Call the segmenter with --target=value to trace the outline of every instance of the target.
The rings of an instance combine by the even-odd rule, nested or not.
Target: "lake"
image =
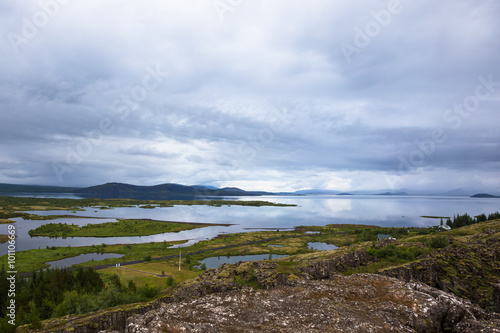
[[[227,256],[209,257],[204,259],[199,262],[201,263],[198,267],[205,264],[207,269],[213,268],[217,268],[223,264],[233,264],[242,261],[251,261],[268,260],[286,257],[286,255],[264,254],[260,255],[253,255],[231,256]]]
[[[78,264],[90,261],[92,260],[99,261],[110,258],[119,258],[123,256],[122,254],[110,253],[90,253],[86,254],[82,254],[74,257],[71,257],[55,261],[46,262],[49,266],[49,268],[54,268],[58,267],[60,268],[69,267],[75,264]]]
[[[425,227],[439,224],[439,219],[422,218],[421,216],[450,216],[467,213],[473,216],[483,213],[487,214],[500,211],[500,198],[441,197],[437,196],[382,196],[372,195],[334,196],[273,196],[251,197],[227,197],[222,199],[231,200],[261,200],[298,205],[295,207],[262,207],[224,206],[220,207],[202,206],[182,206],[148,209],[133,207],[104,210],[89,208],[74,213],[66,211],[40,211],[32,212],[41,215],[52,215],[70,214],[94,218],[59,219],[54,221],[33,221],[16,218],[17,251],[41,248],[48,246],[81,246],[88,245],[137,243],[188,240],[183,247],[205,239],[209,239],[223,233],[247,232],[256,230],[273,229],[288,230],[300,225],[323,225],[335,223],[367,224],[388,227],[403,227],[408,226]],[[57,222],[81,225],[116,221],[116,218],[147,218],[161,220],[185,222],[221,223],[234,224],[230,226],[215,226],[173,233],[169,233],[138,237],[91,238],[85,237],[51,239],[47,237],[29,237],[28,231],[43,224]],[[7,243],[0,244],[0,255],[7,253]],[[0,234],[7,234],[7,225],[0,225]]]
[[[332,244],[329,244],[321,242],[311,242],[307,244],[307,246],[309,249],[321,251],[328,251],[337,249],[338,247]]]

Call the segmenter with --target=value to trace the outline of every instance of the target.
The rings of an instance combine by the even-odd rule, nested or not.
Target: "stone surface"
[[[492,292],[493,303],[495,307],[496,312],[499,312],[500,314],[500,283],[498,283],[493,285],[493,294]]]
[[[179,302],[163,304],[158,308],[143,315],[132,316],[127,321],[125,333],[147,332],[333,332],[441,332],[445,330],[453,332],[477,331],[486,332],[500,332],[500,315],[487,313],[480,308],[463,299],[420,283],[412,282],[405,282],[385,276],[370,274],[357,274],[350,276],[335,275],[327,280],[309,280],[295,279],[285,286],[267,290],[246,287],[233,291],[211,294],[198,298],[192,298]]]

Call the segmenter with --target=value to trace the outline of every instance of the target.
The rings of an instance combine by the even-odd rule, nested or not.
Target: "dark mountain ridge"
[[[496,196],[491,194],[485,193],[480,193],[470,196],[473,198],[500,198],[500,196]]]
[[[107,183],[105,184],[74,190],[73,193],[81,196],[107,199],[114,198],[140,199],[145,200],[192,200],[198,198],[203,199],[203,198],[219,196],[250,196],[273,195],[273,193],[258,191],[247,191],[237,188],[229,187],[217,189],[201,186],[191,186],[169,183],[151,186],[142,186],[119,183]]]
[[[70,193],[79,188],[77,187],[47,186],[48,185],[26,185],[12,184],[0,183],[0,193],[59,193]]]

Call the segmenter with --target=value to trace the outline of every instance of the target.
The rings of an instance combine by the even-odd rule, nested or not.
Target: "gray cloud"
[[[284,190],[310,187],[351,189],[399,186],[457,187],[471,183],[489,188],[500,187],[498,143],[500,139],[497,128],[500,82],[499,50],[500,6],[496,1],[401,1],[400,11],[381,24],[389,2],[381,1],[360,4],[347,1],[251,1],[237,6],[221,20],[210,2],[198,0],[187,4],[181,1],[137,3],[130,1],[111,1],[104,3],[73,1],[49,13],[36,3],[21,6],[15,2],[1,5],[0,71],[0,182],[70,185],[91,185],[108,181],[123,181],[139,184],[167,182],[237,185],[270,190]],[[455,104],[470,102],[480,84],[491,77],[493,83],[479,90],[488,97],[480,100],[475,111],[455,113]],[[447,138],[430,143],[436,130]],[[358,48],[346,58],[344,44]],[[34,17],[48,16],[46,24],[34,21]],[[378,25],[378,32],[366,30]],[[365,45],[355,44],[364,38]]]

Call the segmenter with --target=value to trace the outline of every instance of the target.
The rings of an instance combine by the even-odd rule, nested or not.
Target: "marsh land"
[[[52,243],[43,247],[21,250],[16,253],[16,269],[22,276],[20,306],[22,313],[19,320],[34,328],[55,325],[53,321],[41,323],[41,320],[71,314],[81,314],[133,302],[147,301],[175,294],[200,282],[207,271],[201,262],[208,257],[223,258],[256,255],[265,256],[272,267],[261,272],[257,266],[249,271],[240,264],[225,265],[216,270],[217,290],[232,286],[248,286],[254,288],[266,288],[280,285],[281,281],[311,276],[319,278],[341,273],[347,276],[360,273],[383,274],[404,279],[407,275],[420,278],[423,282],[472,301],[488,310],[494,310],[492,284],[499,279],[497,272],[500,264],[494,255],[498,249],[495,239],[500,235],[499,213],[474,216],[449,214],[449,210],[437,213],[431,209],[418,215],[426,222],[436,220],[433,226],[405,226],[401,227],[343,223],[327,223],[323,225],[298,224],[274,229],[272,224],[255,232],[230,223],[174,223],[151,218],[175,211],[176,207],[185,207],[202,213],[234,210],[245,207],[245,213],[256,209],[256,217],[292,209],[295,214],[300,207],[293,202],[277,203],[254,201],[159,201],[29,198],[0,197],[0,213],[4,219],[12,219],[22,238],[37,235],[30,240],[51,239]],[[67,269],[42,271],[50,262],[92,253],[114,254],[114,258],[77,264]],[[53,283],[51,279],[68,279],[68,283],[55,299],[44,298],[44,283]],[[75,275],[92,278],[102,288],[92,291],[70,283]],[[217,234],[210,237],[200,237],[194,242],[188,239],[170,238],[173,234],[182,236],[214,229]],[[438,227],[440,218],[451,216],[453,230],[440,232]],[[310,243],[332,244],[339,248],[332,251],[319,251],[309,248]],[[145,237],[160,237],[160,241],[126,242],[111,244],[109,240],[130,240]],[[396,241],[376,241],[381,234],[392,236]],[[127,219],[119,216],[131,213],[148,217]],[[35,294],[50,303],[38,303],[30,297]],[[7,256],[0,256],[0,264],[7,265]],[[424,281],[426,276],[431,276],[439,280]],[[85,239],[85,246],[77,246],[80,239]],[[43,284],[29,284],[30,278]],[[76,308],[70,304],[84,304]],[[239,222],[233,216],[231,222]],[[73,243],[66,246],[65,240]]]

